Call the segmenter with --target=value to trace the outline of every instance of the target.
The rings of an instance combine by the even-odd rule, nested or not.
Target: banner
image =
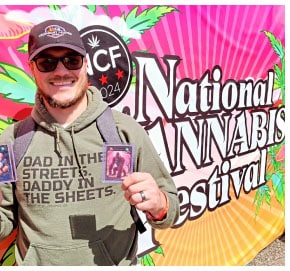
[[[179,195],[181,216],[172,229],[154,230],[149,228],[144,235],[139,235],[139,255],[142,265],[184,266],[195,265],[199,266],[246,265],[264,248],[284,232],[285,226],[285,32],[285,5],[159,5],[141,6],[129,5],[87,6],[33,5],[17,6],[1,5],[0,10],[0,134],[8,125],[29,115],[33,106],[36,87],[27,65],[27,45],[28,33],[33,25],[47,19],[61,19],[74,24],[80,31],[88,52],[88,73],[90,84],[97,86],[110,106],[135,118],[147,131],[164,163],[174,179]],[[15,230],[10,237],[0,243],[0,265],[13,265]]]

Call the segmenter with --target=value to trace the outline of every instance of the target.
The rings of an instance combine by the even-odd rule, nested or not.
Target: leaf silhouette
[[[23,44],[22,42],[22,46],[21,44],[17,49],[17,51],[23,53],[27,53],[28,51],[28,42],[24,42]]]
[[[164,252],[161,246],[158,246],[157,249],[156,249],[153,251],[157,254],[160,254],[164,256]]]
[[[15,263],[15,243],[13,242],[8,248],[0,261],[0,265],[3,266],[13,266]]]
[[[61,6],[59,5],[48,5],[49,9],[56,10],[61,10]]]
[[[10,118],[9,117],[7,121],[6,121],[2,119],[0,119],[0,134],[11,124],[13,123],[12,119]]]
[[[155,266],[155,264],[151,255],[149,254],[147,254],[142,257],[141,258],[141,264],[144,266]]]
[[[267,31],[263,30],[265,31],[262,31],[268,38],[269,39],[272,46],[275,52],[278,56],[280,59],[284,58],[285,54],[283,46],[281,42],[281,41],[278,40],[271,32]]]
[[[281,173],[277,172],[279,173],[274,173],[272,176],[272,186],[275,193],[276,198],[279,203],[284,207],[285,193],[285,188],[284,179]]]
[[[167,14],[168,14],[178,10],[177,9],[173,7],[167,6],[155,6],[151,8],[147,9],[143,11],[138,15],[137,12],[139,8],[138,6],[131,10],[127,16],[123,16],[129,29],[133,29],[137,31],[142,35],[145,31],[150,29],[158,23],[161,19],[163,17]],[[128,44],[130,42],[130,38],[123,37],[124,41]]]
[[[269,205],[271,205],[270,189],[268,185],[264,185],[264,186],[259,187],[254,198],[254,203],[256,203],[256,208],[255,215],[257,216],[259,212],[260,208],[262,205],[264,201]]]
[[[285,203],[285,163],[280,158],[277,162],[277,155],[284,146],[285,142],[284,141],[279,144],[269,147],[268,153],[270,157],[269,166],[267,172],[267,180],[272,180],[272,186],[275,196],[276,200],[284,207]],[[274,89],[278,89],[280,88],[282,96],[282,105],[286,104],[285,103],[285,51],[281,41],[276,38],[272,32],[266,31],[261,31],[266,35],[269,40],[274,51],[278,56],[281,62],[281,69],[278,64],[274,64],[275,77],[274,80]],[[260,208],[264,201],[270,205],[271,204],[270,189],[268,185],[264,185],[257,190],[254,200],[256,204],[256,211],[255,215],[257,216]]]
[[[274,87],[277,88],[281,88],[282,98],[283,104],[285,104],[285,51],[283,46],[280,40],[277,39],[273,33],[264,30],[263,33],[267,36],[274,51],[278,56],[280,58],[281,64],[281,71],[277,64],[274,65],[274,69],[277,76],[277,78],[275,78],[275,83]]]
[[[95,13],[97,9],[95,5],[86,5],[86,8],[92,12],[93,13]]]
[[[36,90],[36,86],[33,78],[26,74],[26,72],[19,68],[15,66],[6,63],[0,62],[0,67],[5,72],[0,72],[0,92],[5,98],[10,99],[18,103],[26,103],[30,105],[34,104]]]

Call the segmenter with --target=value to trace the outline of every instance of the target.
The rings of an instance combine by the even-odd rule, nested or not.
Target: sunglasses
[[[81,55],[68,55],[70,56],[66,56],[57,58],[48,56],[46,57],[37,57],[32,60],[36,63],[37,69],[41,72],[51,72],[55,70],[59,62],[60,61],[61,61],[65,68],[69,70],[76,70],[81,68],[83,64],[83,56]]]

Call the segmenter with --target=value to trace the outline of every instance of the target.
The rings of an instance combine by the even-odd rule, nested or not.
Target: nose
[[[54,71],[54,72],[59,73],[67,73],[68,71],[68,70],[64,65],[60,59],[57,64],[57,66],[55,70]]]

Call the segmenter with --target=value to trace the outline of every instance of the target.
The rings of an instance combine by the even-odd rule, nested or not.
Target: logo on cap
[[[39,37],[47,36],[50,37],[54,38],[58,38],[67,34],[70,35],[72,35],[72,33],[65,30],[66,29],[58,25],[50,25],[45,28],[44,33],[40,34]]]

